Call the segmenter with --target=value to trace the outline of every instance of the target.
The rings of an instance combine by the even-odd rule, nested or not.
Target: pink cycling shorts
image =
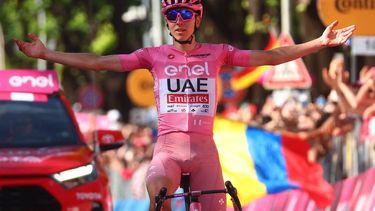
[[[220,163],[216,146],[213,140],[212,136],[193,133],[173,132],[158,137],[154,151],[153,158],[147,173],[146,182],[147,184],[152,183],[153,178],[163,176],[168,177],[172,182],[173,190],[177,190],[179,186],[182,172],[186,172],[190,173],[190,186],[191,190],[200,190],[223,189],[225,188]],[[204,195],[199,198],[203,211],[209,210],[222,211],[226,210],[226,198],[225,194],[211,194],[209,195]]]

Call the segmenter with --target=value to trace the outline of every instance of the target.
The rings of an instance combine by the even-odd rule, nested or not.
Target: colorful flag
[[[230,180],[237,189],[240,200],[244,206],[249,205],[252,201],[268,194],[277,193],[288,190],[297,189],[307,192],[310,198],[315,201],[317,207],[322,208],[327,206],[332,202],[333,196],[333,187],[323,179],[323,170],[319,163],[312,163],[308,161],[307,156],[309,146],[307,142],[296,137],[272,133],[258,128],[250,127],[243,123],[233,121],[221,118],[215,119],[214,133],[214,137],[218,150],[225,180]],[[229,201],[227,205],[232,205]]]
[[[263,75],[266,71],[270,69],[270,66],[261,66],[257,67],[249,67],[242,70],[233,76],[231,80],[231,84],[233,89],[236,90],[241,90],[245,89],[249,87],[261,79]],[[265,50],[269,50],[275,48],[279,46],[279,42],[278,42],[276,37],[277,36],[272,33],[270,33],[270,38]]]

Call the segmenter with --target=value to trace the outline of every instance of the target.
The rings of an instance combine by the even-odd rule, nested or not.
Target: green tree
[[[130,5],[139,4],[137,0],[120,1],[110,0],[87,0],[83,1],[63,0],[59,1],[45,0],[41,0],[42,4],[37,4],[37,0],[2,0],[0,3],[0,22],[4,28],[6,59],[6,68],[13,68],[24,69],[36,68],[36,63],[34,59],[27,58],[18,51],[12,40],[14,38],[27,39],[27,34],[45,32],[47,36],[47,47],[62,51],[73,52],[92,52],[98,54],[128,53],[142,46],[142,34],[145,23],[133,23],[127,24],[121,21],[121,16],[127,9]],[[124,90],[125,76],[114,73],[103,72],[97,73],[82,71],[69,67],[52,64],[48,64],[48,69],[57,69],[63,77],[62,84],[71,103],[76,102],[78,94],[77,91],[79,87],[93,83],[97,84],[100,87],[106,92],[104,108],[119,107],[125,107],[129,104]],[[44,9],[46,16],[46,22],[44,26],[38,26],[37,19],[37,13]],[[125,103],[122,103],[114,99],[125,99]]]

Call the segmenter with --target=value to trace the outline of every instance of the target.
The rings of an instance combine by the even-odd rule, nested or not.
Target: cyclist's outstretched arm
[[[320,37],[310,41],[300,44],[290,46],[286,46],[264,51],[265,50],[256,50],[251,52],[250,66],[271,65],[275,65],[287,62],[307,55],[318,51],[326,47],[332,47],[344,44],[351,36],[355,28],[355,24],[344,28],[338,29],[334,29],[339,22],[335,21],[328,26]]]
[[[61,64],[82,69],[93,70],[102,70],[123,71],[120,61],[119,55],[99,56],[94,54],[88,53],[67,53],[55,51],[48,49],[40,40],[37,36],[33,34],[29,34],[28,36],[31,40],[31,42],[27,42],[17,39],[13,39],[20,49],[27,57],[42,59]]]

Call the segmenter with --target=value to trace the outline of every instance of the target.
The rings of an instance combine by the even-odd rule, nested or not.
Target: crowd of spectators
[[[343,58],[335,56],[328,67],[322,70],[324,80],[327,86],[331,88],[329,96],[320,96],[308,102],[301,102],[297,94],[292,94],[281,103],[276,103],[272,97],[268,97],[263,106],[259,108],[252,103],[244,103],[239,106],[235,105],[227,106],[219,115],[238,121],[257,126],[274,132],[288,131],[297,133],[318,130],[321,134],[307,141],[312,145],[309,155],[309,160],[321,162],[325,171],[326,179],[332,183],[358,174],[374,165],[375,115],[375,67],[370,68],[366,66],[361,69],[359,81],[353,85],[349,83],[349,74],[345,67]],[[143,199],[147,198],[144,180],[149,163],[152,157],[153,147],[155,139],[155,128],[126,123],[120,126],[126,139],[125,143],[119,150],[106,152],[102,157],[108,164],[108,168],[113,190],[113,200],[120,200],[128,198]]]

